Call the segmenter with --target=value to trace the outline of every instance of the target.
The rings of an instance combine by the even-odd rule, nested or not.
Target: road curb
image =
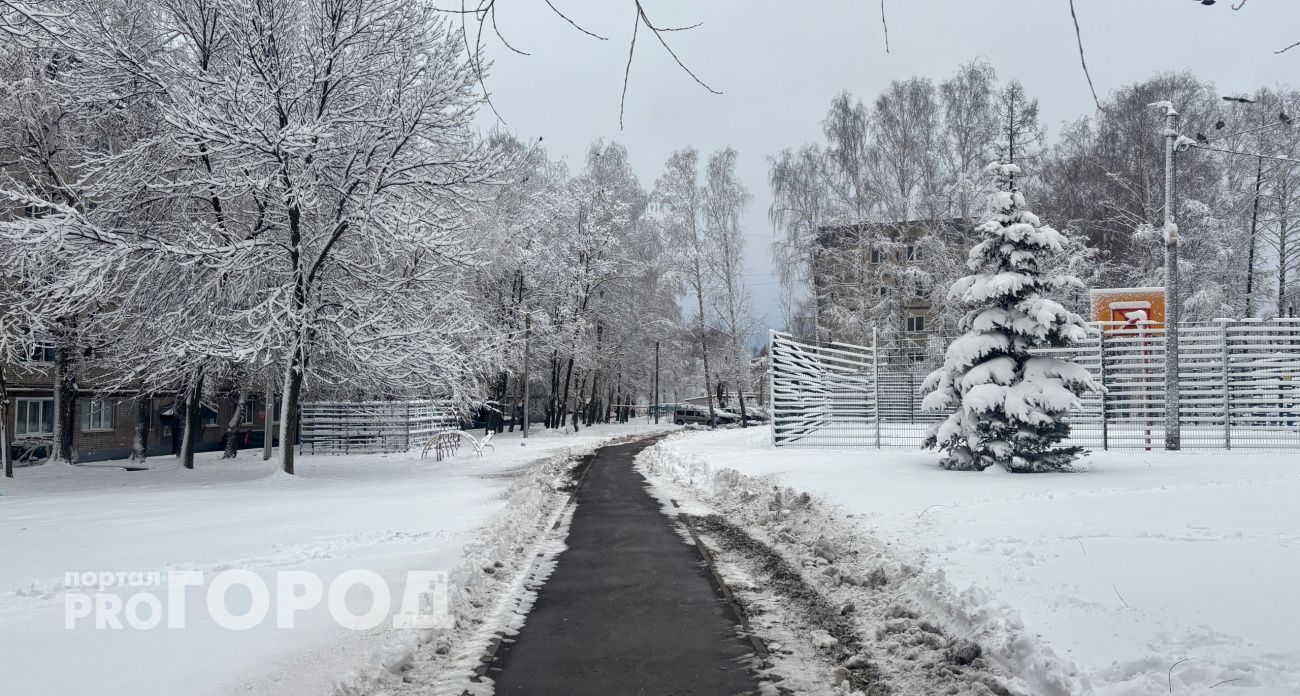
[[[765,661],[770,658],[770,654],[764,642],[752,630],[746,613],[735,597],[733,592],[725,582],[716,567],[712,555],[700,537],[688,514],[679,511],[677,518],[687,529],[704,563],[723,595],[741,627],[760,659]],[[679,507],[676,501],[672,500],[674,506]]]

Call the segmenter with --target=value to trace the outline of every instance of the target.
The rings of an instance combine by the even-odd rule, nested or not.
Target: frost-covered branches
[[[745,396],[748,385],[749,356],[743,344],[745,339],[755,327],[748,287],[745,281],[744,236],[742,222],[744,208],[751,197],[735,173],[737,154],[733,148],[726,148],[711,155],[708,161],[701,209],[704,219],[704,232],[709,242],[710,256],[709,270],[715,290],[714,314],[717,318],[717,327],[728,339],[728,374],[735,390],[743,426],[747,415]]]
[[[44,284],[82,302],[72,315],[89,316],[117,343],[118,384],[130,383],[145,391],[180,390],[191,403],[202,397],[204,380],[232,370],[248,375],[278,371],[282,387],[281,442],[293,442],[297,404],[304,389],[316,392],[470,398],[487,372],[485,361],[497,339],[474,314],[465,282],[482,260],[469,227],[469,215],[503,179],[509,157],[478,139],[470,126],[480,98],[458,35],[422,1],[355,0],[303,5],[283,0],[168,0],[150,8],[104,0],[66,38],[78,59],[62,62],[57,51],[22,53],[29,77],[10,82],[15,158],[4,163],[8,177],[0,192],[13,208],[39,212],[0,220],[0,234],[34,253],[43,248],[64,267]],[[292,448],[282,448],[282,468],[292,472]],[[50,65],[64,73],[48,80]]]

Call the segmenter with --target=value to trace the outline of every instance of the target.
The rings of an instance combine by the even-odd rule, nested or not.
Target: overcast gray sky
[[[820,122],[832,97],[845,88],[868,102],[892,79],[919,75],[942,81],[961,63],[982,55],[997,69],[1000,79],[1019,78],[1039,103],[1051,139],[1062,122],[1092,111],[1092,100],[1079,61],[1067,0],[887,0],[891,53],[885,53],[878,0],[642,0],[648,14],[658,26],[704,23],[695,30],[665,35],[687,65],[723,95],[711,95],[680,71],[650,33],[641,31],[627,96],[624,130],[619,131],[619,97],[635,9],[633,0],[551,0],[582,26],[609,38],[602,42],[579,33],[549,10],[543,0],[498,0],[497,23],[505,37],[530,56],[512,54],[494,37],[484,40],[494,64],[487,82],[495,103],[510,128],[525,138],[544,136],[547,151],[579,170],[590,141],[605,137],[625,144],[642,185],[650,189],[672,150],[691,144],[705,154],[728,145],[739,151],[739,172],[754,198],[746,216],[748,269],[756,312],[762,326],[779,326],[778,284],[771,265],[766,158],[784,148],[820,139]],[[1286,82],[1300,70],[1300,48],[1280,56],[1272,52],[1300,40],[1300,3],[1295,0],[1251,0],[1238,12],[1225,0],[1209,8],[1191,0],[1076,0],[1089,62],[1099,95],[1162,70],[1190,69],[1216,83],[1222,93],[1238,93]]]

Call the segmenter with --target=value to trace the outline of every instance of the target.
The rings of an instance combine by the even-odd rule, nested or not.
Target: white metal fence
[[[1268,321],[1225,321],[1181,325],[1179,374],[1181,439],[1183,448],[1300,449],[1300,320],[1283,319]],[[788,333],[770,333],[773,443],[778,446],[817,447],[918,447],[930,425],[947,414],[923,412],[921,384],[936,364],[891,365],[874,347],[839,344],[815,345],[794,340]],[[1164,448],[1164,331],[1107,326],[1089,339],[1069,348],[1043,350],[1081,363],[1107,388],[1104,394],[1084,394],[1081,408],[1069,414],[1072,443],[1093,448]]]
[[[432,433],[458,426],[457,413],[450,402],[426,400],[418,401],[322,402],[304,403],[301,408],[300,443],[303,452],[332,454],[391,452],[404,451],[427,440]]]

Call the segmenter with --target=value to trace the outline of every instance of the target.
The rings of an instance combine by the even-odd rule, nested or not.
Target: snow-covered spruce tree
[[[1077,405],[1080,392],[1100,389],[1083,366],[1059,358],[1030,355],[1033,348],[1064,347],[1087,336],[1088,330],[1082,318],[1047,296],[1048,292],[1080,283],[1071,276],[1048,277],[1044,270],[1052,256],[1062,253],[1066,238],[1026,209],[1024,198],[1015,184],[1019,168],[1009,162],[1004,152],[1001,160],[988,166],[998,185],[991,198],[991,215],[977,230],[981,238],[969,253],[968,266],[973,273],[954,282],[948,297],[968,309],[959,326],[965,333],[948,347],[944,365],[926,378],[923,408],[933,411],[955,410],[947,419],[933,426],[923,446],[945,449],[942,467],[958,470],[981,470],[997,464],[1013,472],[1040,472],[1066,469],[1082,448],[1058,446],[1070,431],[1062,417]]]

